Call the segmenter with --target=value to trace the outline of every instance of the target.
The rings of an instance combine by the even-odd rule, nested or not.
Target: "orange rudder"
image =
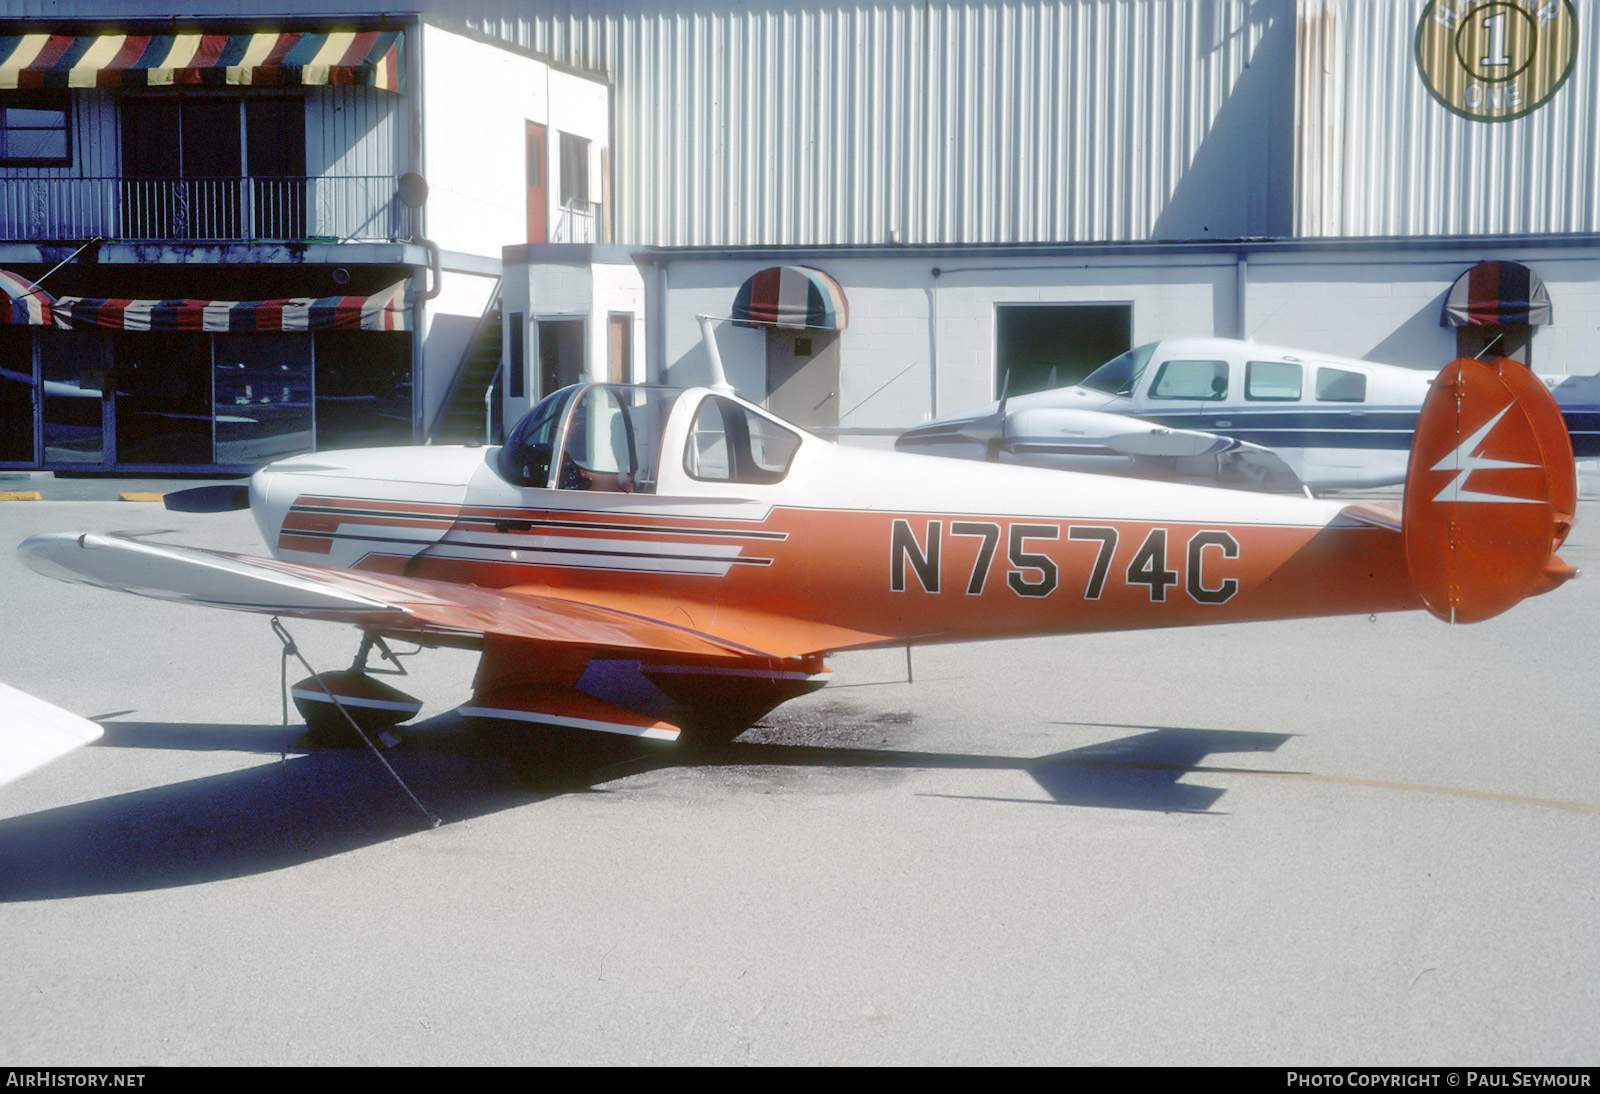
[[[1576,573],[1554,553],[1571,521],[1576,498],[1575,473],[1565,427],[1549,391],[1514,363],[1497,368],[1469,359],[1457,359],[1439,374],[1421,410],[1406,481],[1402,533],[1410,579],[1431,613],[1449,622],[1475,622],[1497,615],[1528,596],[1547,591]]]
[[[1576,511],[1578,488],[1571,436],[1560,409],[1544,384],[1520,362],[1500,357],[1491,366],[1510,389],[1528,418],[1540,447],[1544,464],[1550,476],[1550,496],[1555,523],[1552,551],[1559,548],[1569,532]]]

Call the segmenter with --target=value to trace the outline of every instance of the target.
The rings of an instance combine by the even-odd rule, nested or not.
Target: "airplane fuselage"
[[[1393,531],[1343,517],[1336,503],[844,448],[803,433],[777,481],[712,481],[693,472],[698,403],[719,396],[704,391],[684,394],[662,433],[658,468],[645,490],[529,486],[507,481],[500,448],[379,450],[323,454],[280,462],[255,476],[252,507],[278,558],[494,588],[583,591],[584,599],[681,621],[696,630],[743,633],[740,621],[794,618],[840,629],[840,646],[1186,625],[1418,608]],[[722,400],[753,416],[756,408]]]

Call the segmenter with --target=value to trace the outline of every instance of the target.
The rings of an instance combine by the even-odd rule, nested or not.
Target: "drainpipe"
[[[1247,311],[1247,298],[1249,287],[1248,255],[1241,251],[1236,257],[1236,337],[1243,340],[1248,338]]]

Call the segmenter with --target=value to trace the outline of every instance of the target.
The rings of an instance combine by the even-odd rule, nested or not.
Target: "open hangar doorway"
[[[1076,384],[1102,364],[1132,348],[1132,303],[1063,304],[1059,303],[1011,303],[995,305],[995,398],[1004,386],[1009,396]]]

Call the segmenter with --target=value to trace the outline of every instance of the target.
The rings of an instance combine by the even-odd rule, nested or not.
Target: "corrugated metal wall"
[[[616,80],[618,235],[626,241],[668,245],[1039,242],[1286,235],[1292,206],[1292,102],[1284,93],[1293,75],[1293,0],[1061,0],[1057,2],[789,3],[760,0],[673,5],[632,0],[480,0],[451,4],[446,14],[568,64],[605,70]],[[1276,70],[1276,79],[1251,78],[1252,63]]]
[[[364,86],[326,86],[307,89],[307,173],[312,176],[327,175],[354,177],[396,176],[409,169],[409,102],[400,95]]]
[[[715,246],[852,243],[1069,242],[1281,236],[1413,236],[1600,232],[1600,0],[1576,0],[1579,58],[1571,79],[1546,106],[1515,122],[1489,124],[1456,117],[1433,101],[1417,73],[1412,46],[1427,0],[487,0],[418,0],[431,13],[615,80],[615,228],[622,243]],[[7,13],[38,18],[215,12],[215,0],[3,0]],[[348,0],[240,0],[239,13],[344,13]]]
[[[1600,232],[1600,49],[1600,1],[1574,0],[1578,29],[1577,62],[1565,85],[1544,106],[1515,121],[1488,123],[1454,115],[1431,97],[1417,70],[1413,45],[1425,5],[1419,0],[1300,0],[1300,195],[1294,230],[1301,236],[1410,236]]]

